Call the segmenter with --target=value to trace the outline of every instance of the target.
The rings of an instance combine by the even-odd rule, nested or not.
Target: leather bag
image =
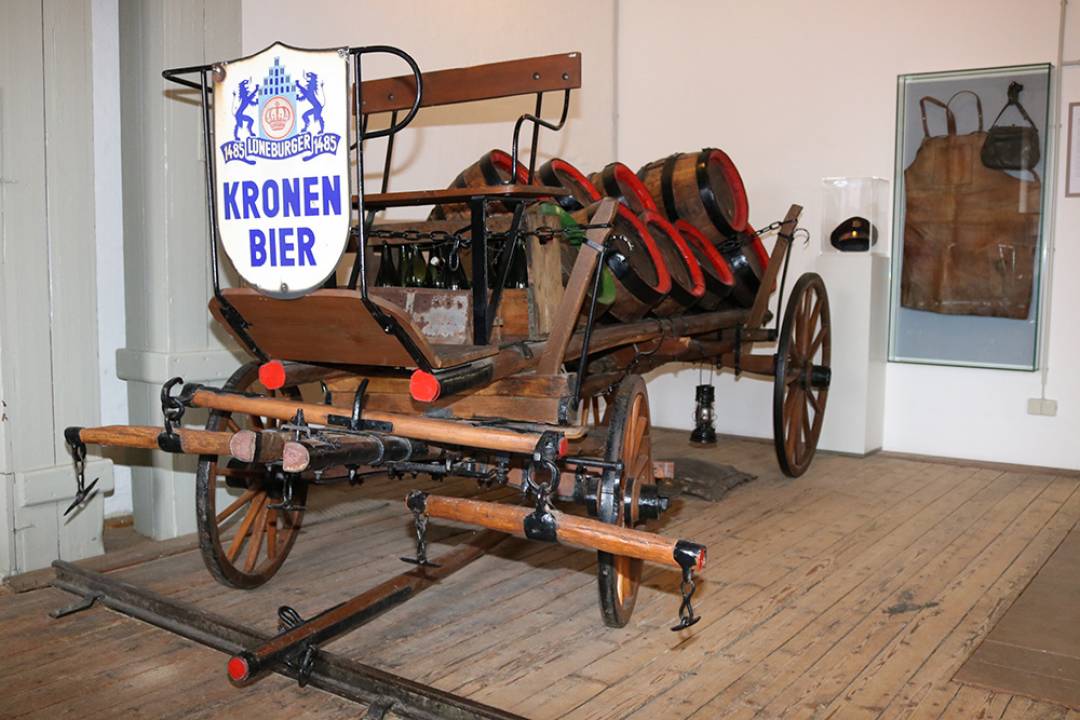
[[[983,129],[981,102],[976,95],[979,118],[979,131],[957,135],[956,119],[949,106],[958,95],[971,91],[962,91],[946,102],[928,96],[920,99],[924,137],[913,161],[904,172],[905,199],[901,301],[902,307],[946,314],[991,316],[1022,319],[1028,316],[1031,302],[1040,213],[1041,184],[1033,172],[1024,180],[985,166],[979,157],[988,134]],[[944,109],[947,127],[946,135],[931,136],[926,117],[927,103]]]
[[[1002,108],[989,131],[981,151],[981,160],[985,166],[992,169],[1018,171],[1034,169],[1041,157],[1038,128],[1019,100],[1019,94],[1024,87],[1015,81],[1010,84],[1008,91],[1008,101]],[[1015,106],[1028,125],[1024,126],[1009,125],[1003,126],[998,125],[1000,118],[1010,106]]]

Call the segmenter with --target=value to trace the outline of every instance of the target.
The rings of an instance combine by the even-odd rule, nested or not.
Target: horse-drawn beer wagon
[[[199,542],[208,569],[223,584],[248,589],[266,582],[280,569],[300,532],[307,496],[324,483],[355,482],[369,472],[465,477],[521,489],[522,505],[412,492],[405,503],[415,518],[418,543],[411,583],[438,577],[476,555],[432,565],[425,555],[425,527],[431,518],[458,521],[492,531],[598,551],[599,600],[605,624],[621,627],[631,618],[644,561],[665,564],[683,574],[679,630],[693,624],[693,574],[705,565],[705,547],[649,530],[669,505],[656,487],[645,372],[668,362],[705,363],[773,378],[775,446],[781,469],[793,477],[804,472],[815,452],[830,378],[829,304],[822,280],[811,273],[795,281],[776,327],[767,308],[771,292],[785,293],[786,265],[801,207],[766,229],[777,236],[770,255],[749,223],[745,190],[731,158],[718,149],[673,155],[634,171],[616,162],[588,177],[562,159],[537,160],[540,130],[558,131],[567,120],[571,91],[581,86],[581,56],[570,53],[423,74],[408,54],[386,46],[308,52],[279,44],[239,61],[169,70],[164,77],[194,90],[201,97],[213,286],[210,311],[252,358],[220,388],[170,381],[162,390],[163,427],[69,428],[67,438],[80,465],[88,444],[140,447],[199,455],[196,483]],[[535,111],[517,119],[509,152],[490,151],[444,190],[388,192],[394,138],[423,107],[514,96],[535,95]],[[233,658],[228,671],[237,682],[346,628],[401,587],[392,583],[307,621],[288,617],[280,637]],[[374,52],[396,55],[412,69],[406,76],[363,81],[363,59]],[[365,144],[381,136],[387,143],[381,193],[365,193]],[[386,208],[434,205],[426,220],[391,222],[378,217]],[[223,248],[243,282],[238,288],[223,286],[218,251]],[[205,430],[182,426],[188,407],[210,410]],[[550,93],[562,98],[559,120],[541,119],[542,101]],[[527,162],[518,158],[522,129],[531,136]],[[776,354],[752,354],[753,345],[776,342]],[[389,114],[388,126],[369,130],[369,118]],[[584,515],[558,511],[558,503],[583,506]]]

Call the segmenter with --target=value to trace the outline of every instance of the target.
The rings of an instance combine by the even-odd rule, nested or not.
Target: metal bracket
[[[89,593],[84,595],[78,600],[70,605],[50,611],[49,616],[55,619],[62,618],[91,608],[102,596],[100,593]]]
[[[391,432],[393,428],[392,422],[363,420],[363,400],[369,381],[366,377],[360,382],[354,395],[351,416],[327,415],[327,424],[345,427],[354,432],[371,431]]]
[[[523,523],[524,534],[527,539],[549,542],[558,542],[556,517],[549,511],[538,507],[535,512],[525,516]]]

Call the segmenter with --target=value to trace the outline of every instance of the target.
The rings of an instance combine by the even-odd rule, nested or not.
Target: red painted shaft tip
[[[409,387],[411,397],[417,401],[428,403],[433,402],[438,399],[441,393],[441,387],[439,381],[433,374],[418,369],[413,372],[410,378]]]
[[[275,390],[280,389],[284,385],[286,378],[286,373],[285,368],[282,362],[278,360],[271,360],[259,366],[259,381],[269,390]]]
[[[230,658],[227,664],[227,670],[229,678],[234,682],[240,682],[248,679],[249,669],[248,664],[246,660],[238,655]]]
[[[558,446],[558,451],[559,457],[564,457],[568,455],[569,449],[569,442],[568,437],[564,436],[560,438]]]

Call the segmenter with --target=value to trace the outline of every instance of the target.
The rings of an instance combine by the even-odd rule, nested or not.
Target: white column
[[[224,343],[225,333],[212,321],[206,306],[212,292],[208,247],[199,93],[162,80],[161,70],[234,58],[241,55],[241,0],[170,2],[166,0],[120,0],[120,56],[124,215],[124,278],[126,289],[126,347],[117,353],[117,373],[129,383],[129,410],[132,424],[160,424],[159,389],[170,377],[181,376],[186,381],[221,382],[244,360]],[[159,540],[195,531],[193,459],[153,451],[146,465],[133,467],[132,490],[136,530]]]
[[[0,209],[3,249],[0,260],[0,576],[47,566],[53,559],[75,559],[101,553],[103,495],[112,489],[112,463],[95,458],[87,465],[87,479],[99,478],[98,494],[76,514],[65,518],[62,513],[74,495],[74,471],[61,433],[65,426],[95,424],[99,416],[93,173],[93,85],[91,71],[91,0],[13,0],[4,3],[0,34],[0,128],[4,154],[0,159]]]

